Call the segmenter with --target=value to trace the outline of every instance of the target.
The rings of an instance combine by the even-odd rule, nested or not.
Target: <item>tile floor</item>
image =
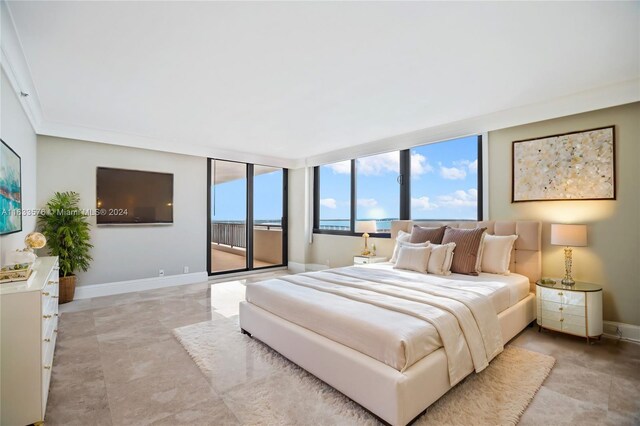
[[[172,329],[197,322],[236,315],[238,301],[243,299],[245,282],[260,280],[287,273],[275,271],[216,283],[205,283],[77,301],[61,306],[61,316],[46,418],[46,425],[182,425],[232,425],[240,423],[172,334]],[[581,339],[549,332],[538,333],[537,327],[526,329],[510,343],[554,356],[558,362],[521,419],[521,425],[601,424],[620,425],[640,425],[640,345],[608,339],[588,345]]]

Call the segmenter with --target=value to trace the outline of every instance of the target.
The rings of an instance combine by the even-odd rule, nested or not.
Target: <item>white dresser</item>
[[[58,257],[40,257],[35,262],[32,275],[28,281],[0,284],[0,365],[0,425],[24,425],[43,422],[46,408],[53,357],[57,333],[58,315]]]
[[[537,308],[537,321],[539,329],[544,328],[584,337],[589,343],[589,338],[601,336],[603,332],[602,287],[591,283],[577,282],[572,286],[562,286],[559,279],[555,284],[550,284],[539,281],[536,284]]]

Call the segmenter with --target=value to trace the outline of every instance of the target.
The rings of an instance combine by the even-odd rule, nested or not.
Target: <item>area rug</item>
[[[302,424],[329,425],[377,425],[381,423],[377,418],[342,394],[291,362],[261,342],[240,333],[237,317],[199,323],[175,329],[174,334],[209,380],[212,387],[241,422],[250,425],[298,425]],[[415,425],[515,425],[551,370],[555,362],[554,358],[509,345],[483,372],[469,376],[441,398],[416,420]]]

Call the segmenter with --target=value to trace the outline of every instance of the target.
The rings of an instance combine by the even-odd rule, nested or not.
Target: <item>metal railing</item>
[[[247,244],[246,239],[247,241],[246,223],[240,222],[211,222],[211,243],[226,245],[231,247],[246,248]],[[273,221],[265,221],[254,224],[254,229],[281,230],[282,225],[276,221],[272,220]]]

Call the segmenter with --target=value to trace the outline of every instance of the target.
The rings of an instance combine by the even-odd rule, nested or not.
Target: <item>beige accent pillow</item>
[[[481,271],[490,273],[508,275],[510,274],[509,268],[512,249],[515,242],[518,237],[517,235],[499,236],[491,235],[487,234],[484,239],[481,266]]]
[[[455,247],[455,242],[441,245],[433,244],[430,245],[431,251],[428,264],[428,273],[439,275],[451,275],[450,269],[453,258],[453,254]]]
[[[445,226],[435,228],[423,227],[416,225],[414,225],[412,229],[411,236],[409,241],[412,243],[422,243],[428,241],[437,244],[441,244],[443,236],[447,227]]]
[[[396,239],[396,243],[394,247],[394,250],[391,257],[390,262],[395,263],[398,254],[399,248],[402,243],[409,243],[409,241],[411,234],[403,231],[399,231],[397,236]]]
[[[397,260],[393,268],[400,269],[410,270],[426,274],[431,251],[431,247],[412,247],[404,245],[400,247]]]

